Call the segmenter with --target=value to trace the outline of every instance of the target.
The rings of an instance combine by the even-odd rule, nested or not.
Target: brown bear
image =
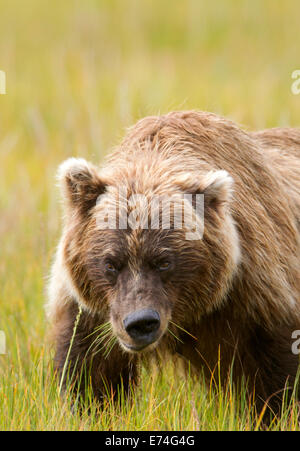
[[[61,164],[58,175],[64,203],[64,228],[50,276],[48,314],[52,322],[56,346],[55,365],[65,383],[70,374],[77,380],[79,391],[84,393],[86,377],[80,377],[83,367],[87,368],[94,393],[99,400],[107,392],[116,392],[120,383],[126,390],[138,377],[141,358],[182,359],[198,374],[203,370],[209,381],[217,371],[225,385],[230,373],[234,383],[247,382],[249,393],[255,393],[256,401],[267,402],[274,409],[279,406],[284,388],[293,386],[298,366],[298,354],[292,350],[294,332],[300,328],[300,129],[272,129],[260,132],[246,132],[232,122],[211,113],[187,111],[142,119],[130,129],[122,142],[101,169],[81,159],[72,158]]]

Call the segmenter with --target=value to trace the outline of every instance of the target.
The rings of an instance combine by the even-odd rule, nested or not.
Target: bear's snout
[[[129,314],[124,320],[123,323],[125,329],[127,333],[130,337],[133,340],[134,344],[127,347],[133,350],[140,350],[154,342],[157,339],[160,326],[160,316],[158,312],[154,310],[150,309],[142,309]]]

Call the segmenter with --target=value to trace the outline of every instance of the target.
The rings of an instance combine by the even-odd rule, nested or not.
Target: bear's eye
[[[158,264],[157,267],[159,271],[165,271],[169,269],[170,269],[171,265],[171,263],[170,262],[166,260],[167,261],[163,261]]]
[[[105,270],[110,273],[115,273],[113,274],[117,273],[118,270],[117,269],[114,265],[113,263],[109,262],[108,261],[105,265]]]

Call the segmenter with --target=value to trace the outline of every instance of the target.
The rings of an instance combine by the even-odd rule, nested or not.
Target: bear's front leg
[[[79,314],[78,304],[74,302],[67,305],[56,322],[54,333],[56,344],[56,351],[54,361],[60,380],[60,387],[66,392],[70,387],[74,395],[79,394],[84,399],[90,386],[96,398],[101,401],[104,396],[115,397],[121,388],[127,393],[131,384],[135,384],[137,380],[137,360],[135,356],[123,352],[110,330],[108,322],[104,328],[99,317],[93,316],[84,311]]]

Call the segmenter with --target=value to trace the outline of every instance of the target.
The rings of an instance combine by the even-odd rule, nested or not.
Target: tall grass
[[[93,394],[88,386],[84,398],[84,404],[80,403],[80,409],[71,384],[67,386],[64,396],[60,396],[58,385],[48,353],[44,346],[38,352],[30,354],[30,363],[24,367],[21,358],[19,344],[17,344],[15,365],[4,365],[0,375],[0,430],[134,430],[139,431],[146,430],[181,430],[214,430],[247,431],[256,429],[285,430],[299,430],[299,411],[294,400],[284,406],[281,418],[273,418],[269,426],[265,425],[262,417],[256,411],[251,401],[247,397],[244,385],[237,391],[230,381],[225,389],[220,388],[218,381],[212,381],[207,388],[201,375],[196,382],[192,377],[184,378],[174,377],[172,366],[167,365],[162,374],[155,371],[150,376],[143,368],[141,376],[141,383],[136,390],[131,391],[129,397],[124,395],[122,387],[113,401],[109,391],[101,406],[93,399]]]
[[[143,374],[141,386],[133,396],[133,402],[123,401],[118,407],[108,401],[101,412],[93,402],[89,414],[70,414],[70,398],[59,398],[59,386],[53,375],[44,309],[46,277],[60,230],[59,202],[54,177],[57,165],[68,156],[82,156],[97,163],[117,143],[125,128],[144,115],[162,113],[172,109],[193,108],[212,111],[228,116],[252,129],[282,125],[299,126],[300,97],[291,93],[291,72],[300,67],[298,39],[299,2],[295,0],[235,1],[220,2],[167,0],[125,0],[71,0],[48,2],[44,0],[0,1],[0,69],[6,72],[6,95],[0,95],[0,326],[6,335],[7,353],[0,356],[0,429],[12,430],[29,429],[219,429],[249,430],[255,427],[253,408],[247,403],[243,393],[205,388],[200,379],[197,383],[177,377],[169,367],[161,378],[155,374]],[[297,408],[293,405],[283,413],[281,420],[271,424],[270,429],[298,429]]]

